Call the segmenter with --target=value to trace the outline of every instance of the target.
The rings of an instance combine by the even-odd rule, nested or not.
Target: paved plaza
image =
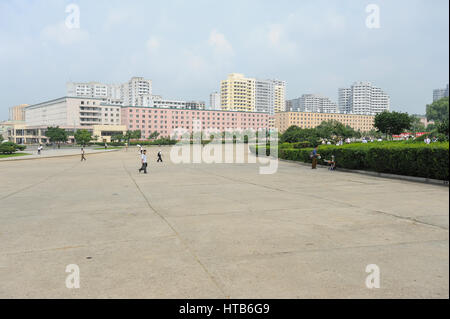
[[[139,160],[137,149],[89,155],[86,163],[80,163],[78,156],[22,161],[0,161],[0,298],[449,298],[449,187],[382,178],[323,169],[313,170],[297,163],[280,162],[277,173],[272,175],[260,175],[256,164],[174,164],[169,161],[169,148],[163,148],[165,163],[156,164],[156,148],[149,148],[149,175],[138,174]],[[66,267],[71,263],[80,267],[80,289],[66,289]],[[375,263],[380,269],[380,289],[366,288],[366,267]]]

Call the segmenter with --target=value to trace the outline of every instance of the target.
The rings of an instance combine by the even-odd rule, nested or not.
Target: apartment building
[[[123,84],[107,84],[96,82],[69,82],[66,84],[67,96],[72,97],[95,98],[103,99],[109,104],[141,105],[143,96],[152,96],[152,81],[144,79],[143,77],[132,77],[129,81]]]
[[[275,114],[275,126],[281,134],[293,125],[303,128],[314,128],[320,125],[324,121],[335,120],[351,127],[356,130],[364,132],[371,131],[374,127],[374,120],[375,116],[371,115],[346,114],[334,113],[298,112],[281,112]]]
[[[138,106],[140,103],[139,97],[143,96],[152,96],[152,80],[147,80],[142,77],[132,77],[129,82],[122,85],[122,90],[123,104],[127,106]]]
[[[20,105],[14,106],[9,108],[9,121],[25,121],[25,107],[29,106],[27,105],[29,104],[22,104]]]
[[[449,97],[449,85],[447,84],[446,88],[441,89],[437,89],[433,90],[433,102],[445,97]]]
[[[221,109],[229,111],[238,111],[251,112],[255,111],[255,79],[250,78],[246,78],[243,74],[233,73],[228,76],[227,80],[221,81]]]
[[[212,110],[221,110],[221,102],[220,93],[216,92],[214,92],[210,94],[210,101],[209,106],[205,109]]]
[[[327,97],[321,95],[315,94],[304,94],[299,98],[287,101],[288,111],[305,112],[311,112],[332,113],[337,113],[337,104],[333,102]]]
[[[275,91],[274,82],[271,80],[255,80],[255,110],[258,112],[263,112],[272,115],[275,113]]]
[[[284,112],[285,110],[286,90],[286,83],[285,81],[273,80],[274,86],[274,109],[275,113],[280,112]]]
[[[121,112],[122,124],[126,126],[128,130],[140,130],[143,138],[147,138],[151,133],[156,131],[162,136],[168,137],[174,135],[176,129],[183,129],[190,132],[196,131],[207,130],[217,131],[254,129],[255,130],[262,128],[268,128],[270,123],[270,115],[266,113],[231,111],[199,110],[194,110],[171,108],[155,108],[141,107],[123,106]]]
[[[246,78],[243,74],[233,73],[228,76],[227,80],[221,81],[221,106],[222,110],[246,111],[249,112],[264,112],[272,115],[276,112],[280,112],[285,110],[286,82],[277,80],[263,80],[251,78]]]
[[[390,109],[390,97],[378,87],[373,86],[370,82],[357,81],[349,88],[341,88],[338,90],[339,100],[339,109],[341,113],[352,114],[361,114],[374,115]]]

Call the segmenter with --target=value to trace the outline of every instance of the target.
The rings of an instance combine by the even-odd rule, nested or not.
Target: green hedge
[[[17,151],[22,151],[26,149],[26,146],[24,145],[19,145],[12,142],[6,142],[0,144],[0,154],[12,154],[16,152]]]
[[[350,169],[365,170],[394,174],[429,178],[441,180],[449,180],[449,143],[431,143],[430,145],[415,143],[392,142],[363,143],[348,144],[343,146],[327,145],[319,146],[318,152],[321,156],[318,164],[326,164],[324,160],[329,160],[333,154],[338,167]],[[311,162],[310,154],[313,149],[311,148],[300,149],[288,148],[279,148],[278,152],[279,158],[290,160],[299,161],[307,163]],[[250,149],[256,153],[257,148]]]

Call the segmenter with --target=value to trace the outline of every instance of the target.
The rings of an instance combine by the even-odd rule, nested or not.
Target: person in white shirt
[[[141,161],[142,165],[140,169],[139,170],[139,174],[142,171],[144,171],[145,174],[147,174],[147,159],[146,150],[143,150],[143,152],[141,156]]]

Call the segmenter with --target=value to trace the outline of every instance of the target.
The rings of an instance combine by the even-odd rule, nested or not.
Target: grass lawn
[[[15,153],[13,154],[0,154],[0,159],[2,158],[17,157],[22,156],[31,155],[33,154],[27,153]]]

